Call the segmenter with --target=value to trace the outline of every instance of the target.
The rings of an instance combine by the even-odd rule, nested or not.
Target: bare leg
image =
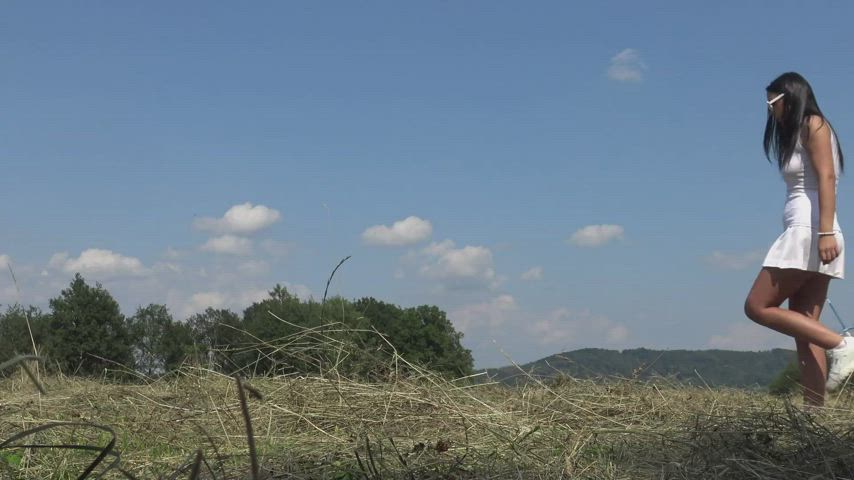
[[[784,300],[793,296],[811,279],[820,274],[793,269],[782,269],[765,267],[759,273],[745,303],[745,313],[750,319],[759,324],[825,349],[834,348],[842,342],[841,336],[818,322],[798,312],[785,309],[779,307]]]
[[[827,376],[827,363],[824,349],[807,341],[795,338],[796,344],[805,404],[819,406],[823,405],[825,393],[825,383]],[[818,274],[806,282],[789,300],[789,309],[802,314],[814,321],[818,322],[825,302],[830,281],[830,277]]]

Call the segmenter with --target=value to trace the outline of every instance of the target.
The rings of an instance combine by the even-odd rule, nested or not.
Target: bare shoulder
[[[814,167],[817,173],[822,177],[831,178],[834,174],[834,163],[831,142],[831,128],[828,122],[820,116],[814,115],[805,119],[805,126],[804,130],[808,136],[805,143],[805,146],[809,153]]]
[[[827,120],[817,115],[810,115],[805,118],[803,126],[801,130],[800,137],[801,143],[811,150],[824,145],[830,146],[831,138],[831,129]]]
[[[818,115],[810,115],[805,120],[810,138],[816,137],[821,138],[825,137],[830,139],[830,129],[829,124],[826,119]]]

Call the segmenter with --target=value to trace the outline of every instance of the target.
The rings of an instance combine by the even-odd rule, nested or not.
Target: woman
[[[844,240],[836,217],[836,197],[837,175],[843,168],[843,154],[833,129],[818,107],[812,88],[801,75],[791,72],[779,76],[766,89],[769,112],[764,135],[764,147],[767,159],[775,159],[787,185],[787,197],[783,218],[785,230],[770,249],[745,303],[745,313],[755,322],[795,338],[805,404],[822,406],[826,391],[838,388],[854,370],[854,337],[840,335],[819,323],[820,314],[826,299],[830,279],[844,277]],[[779,308],[784,300],[788,300],[788,309]],[[830,361],[829,373],[825,351]]]

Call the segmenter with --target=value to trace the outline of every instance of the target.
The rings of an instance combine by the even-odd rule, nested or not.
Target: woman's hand
[[[838,244],[834,235],[822,235],[819,239],[819,253],[823,264],[827,264],[833,261],[839,254]]]

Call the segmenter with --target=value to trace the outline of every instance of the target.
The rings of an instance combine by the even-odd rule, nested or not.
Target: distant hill
[[[653,350],[642,348],[621,351],[589,348],[558,354],[519,366],[526,372],[540,379],[555,377],[561,374],[576,378],[600,378],[615,377],[649,379],[657,377],[665,377],[689,384],[749,388],[764,388],[791,362],[796,361],[796,352],[784,349],[756,352],[717,350],[690,351],[686,350]],[[509,385],[517,385],[528,381],[527,377],[514,366],[485,369],[491,379]]]

